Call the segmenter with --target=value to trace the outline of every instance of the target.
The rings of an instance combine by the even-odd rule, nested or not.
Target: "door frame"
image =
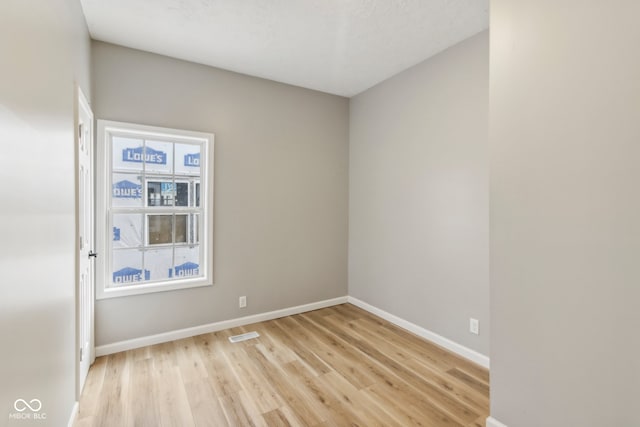
[[[81,88],[75,83],[74,110],[74,130],[75,176],[76,180],[75,189],[76,216],[75,261],[75,337],[74,344],[75,364],[75,377],[76,401],[79,401],[84,383],[82,383],[80,350],[83,345],[81,341],[81,316],[80,267],[80,257],[81,251],[80,240],[81,236],[80,223],[80,181],[79,173],[80,165],[80,152],[78,146],[78,136],[81,112],[85,112],[90,119],[90,139],[89,143],[91,148],[90,163],[90,175],[91,202],[90,216],[93,247],[95,247],[95,125],[94,116],[89,103]],[[89,354],[89,366],[95,361],[95,332],[94,328],[95,284],[95,265],[91,270],[93,276],[92,280],[93,284],[90,288],[90,305],[89,309],[90,327]],[[90,252],[95,248],[89,248]]]

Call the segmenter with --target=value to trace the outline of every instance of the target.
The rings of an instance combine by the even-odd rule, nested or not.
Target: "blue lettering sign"
[[[113,241],[120,241],[120,228],[114,226],[113,229]]]
[[[200,165],[200,153],[196,153],[192,154],[186,154],[184,157],[184,166],[195,167],[199,167]]]
[[[167,165],[167,154],[159,150],[155,150],[150,147],[138,147],[136,148],[125,148],[122,153],[122,160],[125,162],[131,162],[140,163],[144,162],[149,163]]]
[[[142,270],[129,267],[126,267],[114,272],[113,273],[113,283],[118,284],[141,282],[143,281]],[[144,272],[144,280],[150,280],[150,271],[145,269]]]
[[[173,269],[169,269],[169,277],[172,278],[175,271],[175,277],[182,277],[199,276],[199,265],[195,263],[190,262],[186,262],[177,266]]]
[[[142,186],[133,182],[127,180],[123,180],[113,184],[112,188],[113,198],[131,198],[136,199],[142,197]]]
[[[161,182],[161,192],[162,194],[169,193],[173,193],[173,183],[171,182]]]

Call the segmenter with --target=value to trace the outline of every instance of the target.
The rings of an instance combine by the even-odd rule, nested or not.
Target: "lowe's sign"
[[[147,163],[167,165],[167,157],[166,153],[159,150],[155,150],[149,147],[138,147],[136,148],[125,148],[122,152],[122,160],[125,162],[129,162],[142,163],[143,161]]]
[[[115,198],[142,198],[142,186],[133,182],[126,180],[115,182],[112,187],[112,196]]]
[[[129,267],[125,267],[117,271],[113,272],[113,283],[118,284],[132,283],[139,282],[146,280],[150,280],[150,271],[145,269],[144,272],[144,279],[142,270]]]
[[[199,167],[200,165],[200,153],[196,153],[192,154],[186,154],[184,157],[184,166],[193,167]]]
[[[190,262],[186,262],[182,264],[177,266],[173,269],[169,269],[169,276],[171,279],[174,275],[175,270],[175,277],[180,277],[199,276],[199,265],[195,263]]]

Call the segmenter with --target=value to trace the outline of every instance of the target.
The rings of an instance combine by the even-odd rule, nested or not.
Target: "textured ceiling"
[[[325,92],[346,96],[352,96],[488,27],[488,0],[81,0],[91,36],[95,39]]]

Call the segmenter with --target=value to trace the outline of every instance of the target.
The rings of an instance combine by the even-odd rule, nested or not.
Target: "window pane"
[[[145,255],[144,259],[145,267],[150,273],[150,280],[165,280],[171,277],[173,261],[173,249],[171,248],[154,249],[145,251]]]
[[[199,258],[200,250],[198,246],[193,247],[183,247],[175,249],[175,265],[173,273],[175,277],[181,277],[200,276],[200,272],[199,268],[200,262]]]
[[[150,272],[142,269],[142,251],[135,249],[129,249],[125,250],[114,250],[112,264],[113,262],[112,286],[120,286],[134,284],[138,284],[146,280],[149,280]]]
[[[112,207],[142,207],[142,185],[140,175],[134,174],[114,173],[112,176]]]
[[[200,175],[200,146],[192,144],[183,144],[175,143],[175,174],[196,175]]]
[[[187,243],[187,235],[188,237],[187,228],[187,221],[188,215],[184,214],[185,215],[176,215],[175,220],[176,220],[175,239],[175,243]]]
[[[176,190],[176,206],[189,206],[189,182],[175,182]]]
[[[174,185],[172,181],[162,180],[147,181],[147,206],[173,206],[173,202],[175,195]]]
[[[148,244],[152,245],[157,244],[168,244],[172,243],[172,236],[173,216],[169,214],[170,215],[148,215]]]
[[[98,299],[209,284],[209,259],[201,259],[203,253],[209,253],[212,236],[207,208],[208,197],[212,197],[213,186],[201,185],[203,174],[210,175],[214,165],[209,163],[207,153],[213,153],[213,140],[209,134],[103,121],[99,125],[99,145],[102,150],[99,157],[108,159],[105,174],[100,174],[98,182],[104,203],[105,210],[96,217],[104,216],[102,221],[97,221],[98,231],[106,240],[105,256],[100,258],[100,270],[105,269],[107,276],[99,282]],[[116,288],[106,293],[105,288]]]
[[[129,170],[142,171],[143,165],[142,161],[143,141],[144,140],[138,139],[113,136],[112,153],[112,164],[114,170]]]
[[[167,142],[152,141],[146,140],[146,149],[144,158],[145,162],[145,169],[147,173],[152,172],[169,173],[173,173],[173,143]]]
[[[138,247],[142,245],[143,214],[113,214],[113,234],[112,238],[113,242],[113,248],[129,248]]]
[[[200,242],[199,235],[199,221],[200,215],[198,214],[192,214],[191,217],[191,225],[192,223],[190,230],[190,242],[195,243],[197,243],[196,244]]]

